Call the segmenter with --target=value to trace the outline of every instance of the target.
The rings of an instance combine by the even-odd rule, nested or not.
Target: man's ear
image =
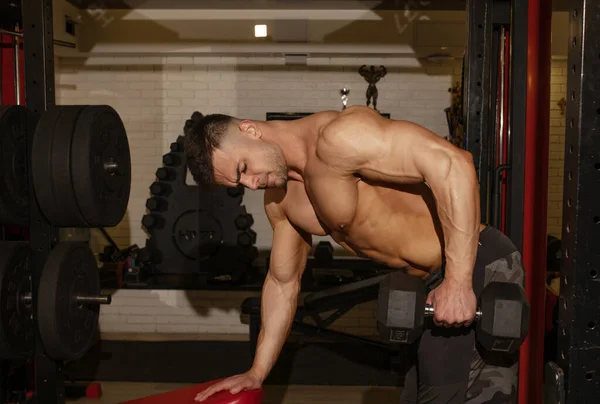
[[[254,122],[250,120],[242,120],[239,125],[239,128],[242,133],[248,137],[257,139],[261,137],[262,133]]]

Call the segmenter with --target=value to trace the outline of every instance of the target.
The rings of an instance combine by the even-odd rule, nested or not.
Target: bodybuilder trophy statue
[[[351,91],[347,88],[342,88],[340,91],[341,98],[342,102],[342,110],[344,110],[347,108],[348,96],[350,92]]]
[[[369,84],[366,92],[366,96],[367,100],[366,105],[370,106],[372,100],[374,109],[377,110],[377,104],[378,92],[377,88],[375,84],[383,77],[387,74],[387,69],[382,65],[376,67],[372,65],[368,67],[364,65],[359,68],[358,72]]]

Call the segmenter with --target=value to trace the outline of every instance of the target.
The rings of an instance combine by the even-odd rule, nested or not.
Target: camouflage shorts
[[[425,404],[434,403],[503,404],[517,404],[518,353],[511,355],[490,353],[478,348],[473,328],[455,329],[427,327],[421,338],[415,345],[414,365],[410,369],[406,377],[401,403],[414,403]],[[485,285],[493,281],[515,282],[525,288],[525,274],[522,267],[521,256],[511,241],[501,232],[488,226],[480,235],[479,246],[473,278],[474,291],[478,297]]]

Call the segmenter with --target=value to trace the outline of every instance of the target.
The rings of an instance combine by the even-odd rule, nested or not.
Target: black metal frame
[[[508,147],[509,153],[508,163],[510,167],[507,184],[507,216],[506,233],[520,252],[523,250],[523,219],[524,211],[525,177],[526,108],[528,33],[528,0],[511,0],[511,57],[509,95],[509,143]]]
[[[506,232],[520,251],[522,248],[524,183],[525,117],[527,58],[527,0],[497,0],[483,1],[467,0],[468,22],[468,41],[464,64],[464,87],[463,107],[465,114],[465,149],[472,154],[478,175],[480,187],[480,202],[481,222],[500,227],[499,218],[502,207],[501,188],[499,184],[502,172],[509,169],[507,192],[507,222]],[[502,44],[502,27],[510,29],[511,47],[510,86],[509,91],[510,103],[509,136],[507,140],[509,153],[508,164],[496,165],[496,136],[498,125],[496,112],[499,107],[497,98],[498,82],[498,65]]]
[[[38,116],[55,103],[54,61],[53,46],[53,19],[52,0],[30,0],[22,2],[23,32],[25,57],[25,85],[27,106]],[[33,252],[32,267],[32,285],[34,322],[36,326],[35,351],[33,360],[34,364],[35,389],[33,402],[47,404],[64,403],[65,399],[64,379],[62,373],[62,363],[53,360],[45,355],[43,345],[37,327],[37,296],[42,270],[53,245],[58,239],[58,230],[50,226],[42,214],[32,189],[31,160],[28,164],[29,171],[30,239],[30,247]],[[30,131],[28,142],[28,154],[30,157],[34,131]]]
[[[600,393],[600,372],[598,368],[600,361],[600,308],[597,301],[600,291],[600,279],[599,275],[600,259],[597,242],[600,238],[600,210],[597,198],[600,181],[600,138],[597,131],[600,126],[600,107],[598,100],[600,87],[600,0],[579,0],[573,2],[570,14],[570,27],[567,92],[563,206],[562,258],[559,308],[557,361],[565,375],[566,403],[596,402]]]
[[[464,87],[463,108],[465,116],[464,127],[464,148],[472,154],[479,180],[481,197],[480,201],[481,221],[488,222],[488,189],[489,169],[486,156],[486,146],[487,137],[481,135],[489,132],[488,128],[489,120],[489,111],[487,104],[490,97],[490,59],[489,42],[491,38],[491,30],[492,26],[490,1],[468,0],[466,9],[468,14],[467,33],[468,40],[464,62]]]

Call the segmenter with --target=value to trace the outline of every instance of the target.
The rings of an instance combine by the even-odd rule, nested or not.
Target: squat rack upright
[[[55,84],[53,22],[52,0],[30,0],[21,2],[23,27],[25,86],[26,101],[28,108],[38,116],[55,104]],[[43,216],[33,191],[29,193],[30,219],[30,247],[34,255],[31,263],[32,273],[32,288],[35,343],[33,361],[34,383],[33,403],[56,404],[65,402],[64,377],[62,373],[62,362],[51,359],[44,353],[44,349],[37,326],[37,296],[42,272],[52,247],[58,240],[58,230],[50,225]],[[28,155],[32,156],[33,130],[29,130],[28,145]],[[29,184],[33,184],[31,165],[31,159],[28,159]],[[27,124],[36,125],[32,121]]]
[[[572,8],[569,12],[570,28],[568,64],[564,174],[562,240],[562,257],[558,325],[557,363],[560,368],[558,376],[564,373],[565,403],[588,403],[597,402],[600,395],[600,248],[600,205],[596,199],[600,190],[600,0],[579,0],[571,2]],[[549,376],[556,376],[549,371]]]
[[[544,382],[544,342],[549,116],[549,99],[552,2],[543,0],[469,0],[467,4],[468,20],[468,43],[464,66],[465,148],[473,154],[480,182],[482,220],[503,230],[521,251],[527,276],[526,289],[532,308],[530,333],[521,350],[519,382],[519,403],[541,403],[544,389],[546,404],[596,402],[600,392],[600,305],[598,299],[600,295],[600,250],[595,244],[600,238],[600,210],[595,199],[600,183],[600,103],[597,99],[600,88],[600,0],[576,0],[569,3],[569,38],[553,38],[569,42],[563,204],[562,258],[559,307],[557,364],[547,363]]]

